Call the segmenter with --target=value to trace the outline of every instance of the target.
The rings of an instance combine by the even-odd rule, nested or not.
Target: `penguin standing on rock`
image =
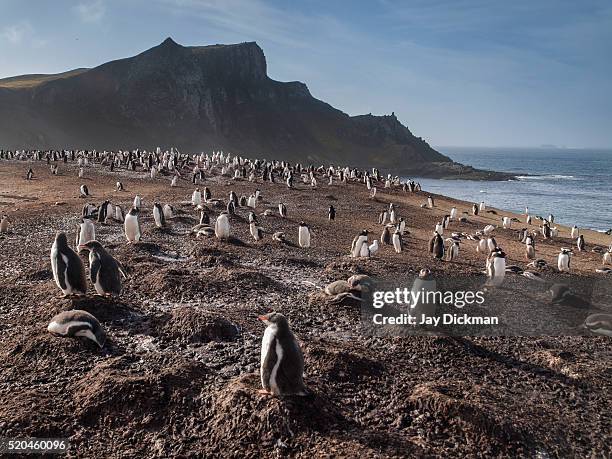
[[[54,279],[58,287],[62,290],[64,297],[71,295],[85,295],[87,290],[85,271],[83,263],[81,259],[68,245],[66,234],[62,232],[58,232],[51,249],[51,262]]]
[[[54,335],[64,337],[84,337],[91,340],[101,348],[105,345],[106,335],[98,320],[94,316],[87,312],[82,310],[68,310],[60,313],[53,317],[47,328],[48,332]]]
[[[429,242],[429,252],[433,254],[434,258],[441,260],[444,255],[444,242],[442,238],[438,232],[434,232],[434,234]]]
[[[303,221],[299,223],[298,236],[298,242],[300,247],[305,248],[309,248],[311,243],[310,241],[311,235],[309,227]]]
[[[96,291],[100,295],[119,295],[121,291],[121,287],[120,270],[118,262],[113,258],[99,242],[95,241],[90,241],[78,247],[89,250],[90,279],[94,286]]]
[[[279,396],[296,395],[301,396],[309,395],[303,381],[304,361],[302,352],[298,342],[290,329],[286,318],[280,313],[273,312],[259,317],[259,318],[267,327],[264,333],[261,350],[261,362],[260,367],[262,387],[261,393]]]
[[[287,218],[287,209],[285,204],[283,203],[279,203],[278,207],[279,213],[279,215],[283,218]]]
[[[351,247],[351,256],[355,258],[360,256],[361,247],[364,242],[367,243],[368,235],[368,231],[364,229],[360,233],[360,234],[353,239]]]
[[[124,230],[128,243],[136,243],[140,241],[141,237],[141,233],[140,224],[138,219],[139,211],[137,207],[133,207],[124,218]]]

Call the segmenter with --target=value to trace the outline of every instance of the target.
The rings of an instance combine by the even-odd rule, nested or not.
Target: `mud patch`
[[[310,369],[307,374],[321,376],[326,379],[357,384],[368,378],[377,378],[383,375],[384,371],[384,367],[381,363],[347,349],[339,349],[336,343],[331,343],[319,342],[315,345],[309,345],[305,347],[305,358],[309,365]]]

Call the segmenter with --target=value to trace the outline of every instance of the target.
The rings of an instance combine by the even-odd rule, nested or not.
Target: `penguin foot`
[[[271,392],[265,389],[260,389],[256,392],[259,394],[264,395],[270,395],[268,396],[274,395]]]

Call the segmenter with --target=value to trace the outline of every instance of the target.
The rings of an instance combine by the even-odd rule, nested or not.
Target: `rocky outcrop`
[[[481,178],[504,178],[496,175],[464,168],[433,149],[423,139],[416,137],[392,115],[388,116],[365,115],[352,117],[313,97],[305,84],[298,82],[279,82],[268,78],[264,52],[255,42],[185,48],[168,38],[161,44],[133,57],[109,62],[92,69],[83,69],[58,75],[14,77],[0,81],[0,117],[6,121],[0,124],[0,146],[6,148],[63,148],[72,147],[106,149],[169,146],[192,152],[221,149],[251,156],[328,164],[352,164],[358,166],[374,166],[400,174],[411,175]]]

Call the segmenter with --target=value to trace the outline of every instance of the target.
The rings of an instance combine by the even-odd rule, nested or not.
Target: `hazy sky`
[[[299,80],[306,83],[313,95],[350,114],[388,114],[393,111],[404,124],[434,145],[481,146],[528,146],[551,144],[579,147],[612,147],[612,1],[578,0],[484,0],[362,1],[304,0],[300,1],[224,0],[26,0],[0,0],[0,77],[29,73],[54,73],[78,67],[92,67],[109,60],[134,55],[157,44],[169,36],[184,45],[257,41],[266,54],[270,77],[283,81]]]

